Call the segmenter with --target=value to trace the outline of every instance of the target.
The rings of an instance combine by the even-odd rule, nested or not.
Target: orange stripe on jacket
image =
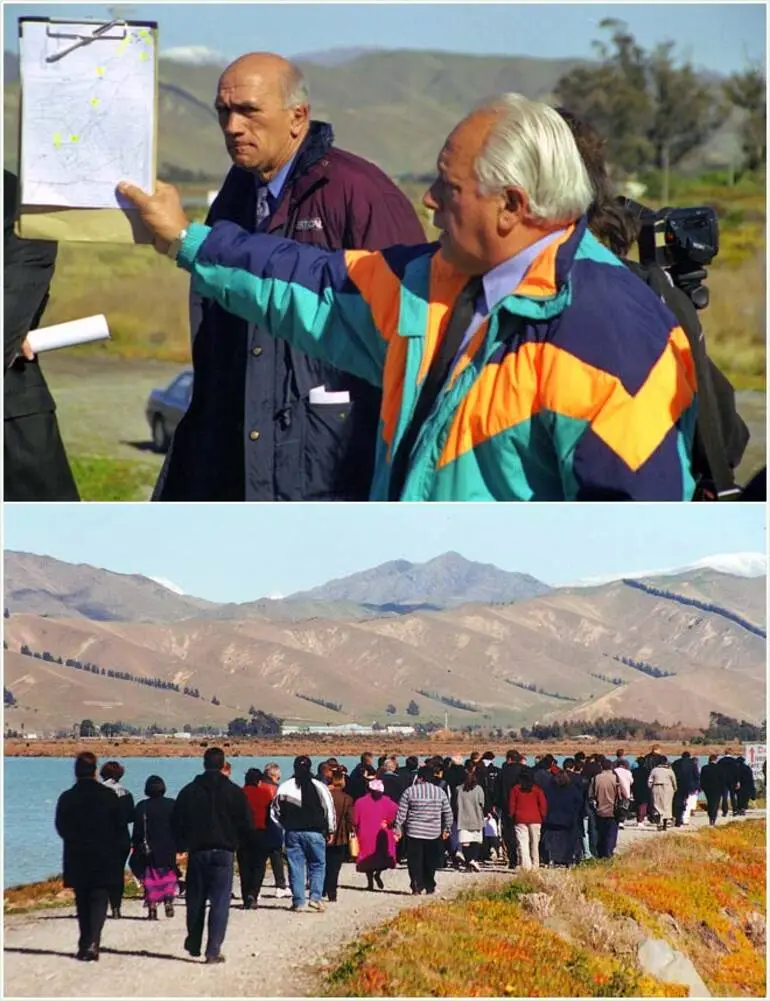
[[[574,224],[568,227],[561,235],[546,246],[531,265],[524,277],[515,290],[516,295],[538,298],[548,298],[556,295],[557,289],[555,282],[556,260],[559,249],[572,235],[575,228]]]
[[[666,348],[651,370],[645,382],[638,392],[623,405],[605,408],[592,424],[594,432],[635,471],[644,464],[692,401],[696,386],[696,378],[690,346],[682,329],[678,327],[671,332]]]
[[[348,276],[355,285],[371,311],[375,326],[384,340],[390,342],[398,328],[400,306],[401,284],[381,253],[363,250],[348,251],[344,255]]]
[[[424,381],[447,326],[452,308],[461,290],[468,281],[468,276],[464,276],[442,258],[440,252],[433,255],[431,262],[428,301],[427,308],[427,320],[423,345],[423,354],[417,378],[418,386]]]
[[[543,409],[591,423],[593,430],[634,472],[646,462],[693,399],[696,384],[692,358],[687,340],[681,328],[675,328],[670,335],[668,344],[637,394],[631,397],[618,378],[592,366],[550,343],[527,342],[500,363],[488,365],[457,409],[439,464],[441,468],[491,438],[523,422]]]
[[[382,436],[388,447],[388,462],[391,458],[391,449],[402,404],[408,339],[403,337],[394,337],[388,347],[383,375],[383,389],[381,406]]]

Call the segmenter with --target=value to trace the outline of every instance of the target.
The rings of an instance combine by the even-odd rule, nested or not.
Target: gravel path
[[[408,907],[426,903],[426,897],[411,897],[405,867],[385,874],[385,891],[366,892],[366,879],[346,863],[341,874],[339,900],[323,913],[291,913],[289,900],[275,898],[273,884],[267,885],[258,910],[245,912],[235,900],[230,915],[224,950],[226,964],[206,967],[202,960],[191,959],[183,949],[185,914],[183,900],[178,903],[176,917],[151,923],[144,919],[140,901],[126,900],[123,920],[106,921],[100,962],[87,964],[74,960],[77,926],[72,907],[6,917],[4,941],[4,994],[6,998],[69,997],[159,997],[316,996],[319,966],[333,958],[342,945]],[[507,877],[506,869],[493,866],[478,875],[442,870],[437,877],[439,898],[446,899],[461,889],[489,884]],[[620,851],[638,841],[658,836],[656,830],[629,825],[620,834]],[[682,837],[708,820],[701,810],[693,818],[694,826],[671,833]],[[750,816],[763,817],[765,811],[750,811]]]

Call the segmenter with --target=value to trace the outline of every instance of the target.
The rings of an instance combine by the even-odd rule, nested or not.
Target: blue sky
[[[4,510],[5,547],[172,581],[188,593],[215,601],[247,601],[268,595],[287,594],[399,557],[419,563],[449,550],[512,571],[526,572],[553,585],[585,578],[681,566],[718,553],[765,551],[765,508],[760,505],[575,505],[344,505],[183,505],[5,505]]]
[[[591,57],[591,40],[597,36],[599,22],[607,16],[624,19],[645,49],[668,38],[676,41],[678,54],[690,58],[695,65],[727,74],[745,68],[748,61],[765,62],[765,5],[740,3],[664,4],[493,4],[471,3],[447,4],[392,4],[329,3],[291,4],[285,2],[273,4],[135,4],[118,9],[130,18],[158,20],[161,33],[161,49],[204,45],[230,59],[249,49],[267,49],[289,56],[342,47],[415,48],[546,57]],[[95,4],[3,3],[4,47],[16,48],[16,19],[21,15],[110,18],[108,6]]]

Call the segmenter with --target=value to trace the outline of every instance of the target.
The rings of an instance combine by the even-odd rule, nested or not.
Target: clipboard
[[[39,239],[60,242],[78,242],[151,244],[154,238],[141,221],[138,211],[133,208],[101,208],[50,206],[25,203],[22,163],[24,88],[23,60],[20,60],[19,155],[19,205],[14,229],[17,235],[26,239]],[[133,21],[118,19],[105,23],[87,18],[47,18],[30,16],[18,18],[20,50],[25,24],[45,24],[47,36],[60,40],[56,52],[44,60],[51,65],[64,61],[72,53],[87,46],[103,46],[110,41],[124,44],[134,29],[152,39],[153,87],[151,140],[151,190],[155,190],[158,140],[158,26],[156,21]]]

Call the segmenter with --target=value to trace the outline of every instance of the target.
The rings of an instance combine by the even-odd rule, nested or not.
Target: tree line
[[[764,67],[753,66],[722,81],[713,81],[696,72],[689,60],[678,57],[674,41],[663,42],[645,51],[622,20],[603,19],[598,27],[607,34],[593,43],[597,61],[576,67],[561,77],[554,90],[559,103],[598,130],[605,141],[607,161],[618,171],[629,176],[653,166],[661,171],[679,166],[689,154],[706,144],[737,108],[741,114],[739,129],[743,170],[757,172],[766,166],[766,91]]]
[[[656,740],[679,739],[682,728],[681,724],[665,725],[656,720],[649,722],[630,717],[617,717],[608,719],[555,721],[535,724],[531,727],[522,727],[514,737],[529,740],[547,741],[589,735],[598,739],[627,740]],[[689,744],[701,744],[726,741],[764,742],[766,738],[766,723],[759,726],[712,711],[708,728],[688,728],[691,734],[693,729],[700,732],[689,736]]]
[[[559,700],[568,701],[581,701],[577,698],[568,696],[563,694],[553,692],[549,692],[533,683],[527,683],[513,679],[505,678],[505,682],[513,686],[529,691]]]
[[[19,651],[21,655],[32,657],[46,662],[53,663],[117,680],[173,692],[194,698],[200,699],[201,695],[198,687],[182,686],[173,682],[156,677],[136,676],[130,672],[112,668],[105,668],[90,662],[83,662],[75,658],[68,658],[64,659],[60,656],[54,656],[48,651],[39,652],[33,651],[27,644],[22,644]],[[211,699],[212,704],[217,705],[221,704],[215,695]]]
[[[416,689],[417,693],[433,701],[437,701],[450,707],[468,711],[478,711],[479,707],[477,704],[459,699],[452,696],[446,696],[439,693],[420,689]]]
[[[652,665],[644,661],[638,661],[630,657],[619,655],[613,655],[612,659],[636,670],[654,678],[662,678],[675,676],[676,672],[670,672]]]
[[[661,597],[674,601],[680,604],[715,614],[735,623],[752,633],[766,640],[766,630],[757,626],[736,613],[719,605],[686,596],[633,579],[623,579],[623,583],[654,596]]]

